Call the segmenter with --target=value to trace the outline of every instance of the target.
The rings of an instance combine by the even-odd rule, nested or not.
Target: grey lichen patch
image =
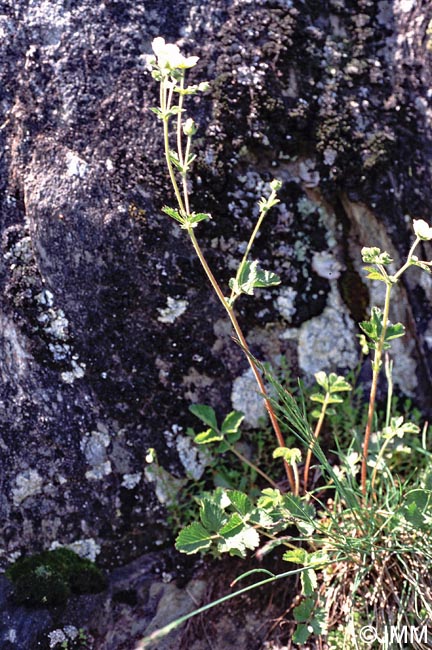
[[[53,542],[50,547],[50,550],[54,550],[58,548],[66,548],[71,550],[81,557],[90,561],[94,562],[101,551],[100,545],[92,538],[86,538],[77,540],[68,544],[62,544],[57,541]]]
[[[153,483],[156,496],[160,503],[168,506],[176,502],[178,497],[178,493],[186,483],[188,479],[180,479],[173,476],[165,469],[155,462],[153,462],[146,467],[144,473],[147,481]]]
[[[188,301],[184,299],[175,299],[169,296],[168,295],[167,302],[167,306],[164,308],[157,308],[160,315],[157,320],[163,323],[174,323],[176,319],[180,317],[186,310],[188,305]]]
[[[186,472],[187,476],[195,480],[199,480],[212,459],[211,455],[205,448],[201,449],[195,445],[190,437],[181,435],[178,435],[176,439],[176,446],[179,458]]]
[[[142,477],[142,473],[140,472],[136,472],[138,473],[130,474],[124,474],[123,477],[121,485],[123,487],[130,490],[135,488],[139,483],[140,482]]]
[[[298,348],[299,367],[309,376],[321,370],[328,371],[334,371],[339,368],[353,368],[358,360],[358,346],[355,339],[356,329],[355,323],[348,314],[335,286],[332,286],[331,291],[328,296],[327,305],[322,314],[302,324],[299,329]]]
[[[234,380],[231,395],[232,404],[234,409],[243,413],[245,417],[245,422],[252,427],[258,427],[261,419],[266,417],[266,411],[263,399],[259,393],[257,384],[251,369],[248,369],[239,377]]]
[[[29,497],[33,496],[42,492],[43,486],[43,479],[37,470],[33,469],[30,469],[17,475],[16,480],[16,487],[12,489],[13,501],[14,505],[18,506]]]
[[[297,291],[291,287],[286,287],[281,290],[279,295],[275,301],[275,306],[279,312],[288,323],[291,322],[292,318],[296,311],[295,302],[297,294]]]
[[[312,260],[312,268],[319,276],[330,280],[334,280],[340,277],[342,266],[332,253],[328,251],[323,251],[321,252],[314,253]]]
[[[111,473],[112,469],[110,460],[108,458],[107,449],[111,442],[110,434],[100,431],[92,431],[83,438],[80,443],[81,451],[83,451],[87,462],[91,466],[91,470],[88,470],[85,475],[88,480],[99,480]]]

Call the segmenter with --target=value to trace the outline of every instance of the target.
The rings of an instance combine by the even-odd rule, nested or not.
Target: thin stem
[[[186,216],[185,208],[178,185],[175,176],[173,168],[170,157],[169,142],[169,118],[165,117],[163,121],[164,147],[166,162],[170,178],[180,210],[182,216]],[[170,104],[165,102],[165,96],[164,98],[162,110],[169,110]]]
[[[406,263],[402,266],[400,270],[393,276],[392,277],[393,281],[397,280],[410,265],[413,254],[415,249],[420,242],[421,241],[419,237],[417,237],[409,251]]]
[[[250,467],[264,478],[273,488],[277,489],[278,487],[277,483],[270,478],[267,474],[251,461],[240,452],[232,445],[228,444],[225,439],[225,444],[227,444],[230,451],[234,454],[244,463]]]
[[[378,380],[381,366],[381,359],[384,346],[389,314],[390,302],[392,283],[388,282],[386,286],[386,290],[383,319],[382,322],[382,332],[375,351],[373,366],[373,374],[369,401],[367,422],[363,445],[363,451],[361,473],[361,489],[364,499],[366,496],[367,467],[368,451],[373,421]]]
[[[261,393],[263,397],[268,414],[278,442],[278,446],[282,447],[286,446],[279,424],[269,398],[261,375],[250,353],[249,347],[237,319],[233,309],[228,303],[203,254],[195,235],[194,231],[191,227],[188,231],[192,244],[206,274],[215,292],[227,313],[229,317],[235,332],[245,353]],[[285,469],[292,492],[295,492],[295,484],[294,475],[291,466],[284,460]]]
[[[263,208],[260,212],[257,222],[251,235],[242,259],[237,271],[236,279],[238,282],[246,262],[255,239],[260,229],[263,220],[269,209]],[[270,203],[275,200],[277,195],[273,189],[267,203]],[[230,299],[231,304],[232,303],[235,292],[232,288]]]
[[[326,393],[324,401],[322,405],[321,412],[316,426],[313,435],[313,440],[308,450],[305,464],[304,469],[304,487],[303,487],[305,494],[307,491],[310,465],[314,447],[320,433],[324,420],[327,407],[329,402],[330,394]]]

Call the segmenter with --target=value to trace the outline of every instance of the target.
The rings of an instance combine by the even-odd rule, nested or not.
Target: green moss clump
[[[91,561],[80,557],[74,552],[66,548],[59,548],[19,559],[6,569],[6,576],[14,585],[14,598],[17,603],[36,606],[46,606],[64,604],[72,594],[96,593],[106,588],[107,584],[106,578],[99,568]]]

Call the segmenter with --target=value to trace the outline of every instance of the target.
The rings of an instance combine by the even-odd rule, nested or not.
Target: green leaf
[[[269,509],[276,507],[282,503],[282,495],[280,490],[272,488],[266,488],[262,490],[262,491],[257,503],[258,508]]]
[[[203,526],[208,530],[214,532],[219,532],[219,529],[227,522],[227,516],[223,509],[209,500],[204,498],[201,502],[200,517]]]
[[[298,644],[296,645],[304,646],[304,645],[311,634],[309,630],[308,625],[304,624],[301,624],[297,626],[292,638],[293,643]]]
[[[200,433],[196,435],[194,439],[194,443],[199,445],[203,444],[207,444],[223,440],[223,436],[215,430],[211,428],[207,430]]]
[[[197,226],[199,222],[211,219],[211,215],[208,213],[194,213],[194,212],[189,215],[185,221],[184,228],[186,228],[189,226],[193,227],[193,228]]]
[[[225,418],[221,426],[221,430],[223,434],[236,434],[244,418],[244,414],[238,411],[231,411]]]
[[[388,278],[388,277],[378,270],[373,267],[364,267],[364,269],[367,273],[367,279],[378,281],[380,281],[387,282]]]
[[[184,219],[180,214],[178,210],[171,208],[167,206],[162,207],[162,212],[166,214],[181,224],[185,223],[184,222]]]
[[[326,611],[324,607],[317,607],[314,613],[314,615],[310,621],[310,625],[312,628],[315,635],[319,636],[327,633],[328,626],[327,619],[327,615]]]
[[[300,576],[302,588],[302,592],[305,596],[309,596],[315,593],[317,586],[317,579],[316,572],[312,569],[307,569],[302,572]]]
[[[248,496],[244,493],[240,491],[236,490],[232,490],[228,492],[228,496],[234,509],[244,518],[252,512],[254,508],[252,503]]]
[[[233,513],[226,524],[220,529],[219,533],[224,539],[218,542],[218,550],[221,552],[228,552],[232,555],[238,555],[244,558],[247,549],[254,550],[259,544],[259,535],[257,531],[250,526],[244,524],[238,513]]]
[[[307,597],[302,600],[302,602],[293,609],[293,613],[294,617],[297,622],[305,622],[309,620],[314,609],[316,601],[315,598]]]
[[[267,270],[263,270],[258,267],[257,270],[256,279],[254,283],[254,288],[264,288],[279,285],[281,281],[279,276],[273,272]]]
[[[164,115],[164,114],[160,109],[155,107],[151,107],[150,110],[151,111],[159,118],[157,119],[163,119]]]
[[[178,551],[188,554],[193,554],[202,551],[208,550],[210,547],[214,538],[200,523],[194,522],[182,530],[177,537],[175,545]]]
[[[218,431],[216,416],[215,412],[213,408],[209,406],[200,404],[193,404],[189,406],[189,411],[207,425],[216,431]]]
[[[400,337],[404,336],[405,332],[405,328],[403,324],[399,323],[393,324],[389,323],[387,327],[385,338],[386,341],[392,340]]]
[[[320,372],[315,373],[315,379],[318,384],[319,385],[324,388],[324,389],[327,393],[328,389],[328,378],[327,374],[323,371],[318,371]]]
[[[345,380],[344,376],[339,376],[332,372],[329,377],[329,383],[330,393],[347,391],[351,391],[352,387],[349,382]]]
[[[321,394],[317,393],[314,393],[310,395],[310,400],[314,402],[317,402],[323,404],[325,400],[325,396]]]
[[[309,554],[305,549],[301,548],[291,550],[287,551],[283,554],[283,560],[289,562],[302,565],[303,566],[308,564],[308,560]]]

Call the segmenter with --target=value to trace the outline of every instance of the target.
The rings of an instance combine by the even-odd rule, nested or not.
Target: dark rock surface
[[[200,124],[193,206],[210,211],[214,220],[198,229],[199,237],[219,278],[228,280],[230,259],[239,257],[238,242],[248,238],[258,199],[273,175],[284,181],[280,207],[272,214],[257,243],[257,256],[282,275],[283,289],[240,304],[240,317],[259,357],[274,360],[283,353],[305,373],[353,366],[358,359],[355,322],[364,317],[372,295],[361,276],[360,246],[379,244],[399,260],[407,253],[412,236],[410,218],[431,219],[431,59],[427,31],[432,15],[429,1],[314,0],[181,0],[177,2],[117,0],[14,0],[0,7],[0,213],[2,237],[0,319],[0,501],[2,562],[19,550],[38,551],[54,543],[77,543],[113,567],[168,541],[163,512],[144,473],[146,449],[156,447],[161,463],[181,476],[173,434],[190,423],[186,406],[192,401],[206,401],[222,412],[229,410],[232,381],[247,369],[187,241],[159,210],[172,199],[161,155],[161,132],[148,108],[156,102],[157,88],[145,65],[153,37],[161,35],[201,58],[191,78],[211,81],[213,92],[190,103],[191,112]],[[407,324],[408,334],[396,363],[396,381],[426,409],[431,409],[432,284],[414,268],[405,277],[392,314]],[[163,317],[168,299],[187,301],[187,310],[176,319]],[[430,259],[430,246],[422,251]]]

